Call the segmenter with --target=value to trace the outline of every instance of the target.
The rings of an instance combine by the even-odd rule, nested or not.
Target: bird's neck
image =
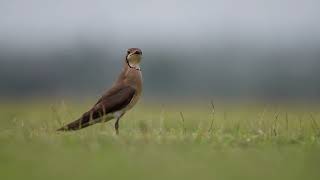
[[[118,78],[118,83],[125,83],[134,87],[137,88],[141,89],[142,87],[142,74],[140,70],[134,69],[140,67],[136,65],[134,67],[136,68],[130,67],[128,66],[126,62],[121,73]]]
[[[141,71],[140,67],[140,63],[133,63],[127,60],[126,61],[124,64],[124,69],[126,70],[131,69],[139,71]]]

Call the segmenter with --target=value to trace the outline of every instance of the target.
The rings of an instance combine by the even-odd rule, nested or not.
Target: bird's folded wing
[[[124,86],[120,87],[116,87],[112,89],[109,90],[106,94],[102,96],[99,100],[94,106],[94,107],[82,116],[86,116],[90,115],[92,119],[96,119],[101,117],[108,113],[114,112],[120,110],[121,110],[127,106],[131,101],[136,91],[133,87],[129,86]]]
[[[73,122],[70,123],[59,129],[58,130],[60,131],[77,130],[91,125],[100,122],[101,117],[109,113],[115,112],[116,111],[121,110],[127,106],[131,101],[136,91],[135,89],[129,86],[116,86],[108,91],[105,95],[103,95],[95,105],[89,111],[85,113],[78,119]]]

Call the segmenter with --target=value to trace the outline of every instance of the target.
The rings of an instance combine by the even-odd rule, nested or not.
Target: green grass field
[[[61,133],[56,133],[55,129],[81,115],[92,103],[81,104],[68,102],[55,104],[43,103],[2,103],[0,107],[0,180],[25,179],[40,179],[45,180],[60,179],[131,179],[145,180],[184,179],[215,179],[219,180],[234,179],[255,179],[264,180],[276,179],[287,180],[301,179],[308,180],[312,179],[320,180],[320,106],[287,105],[235,104],[231,105],[220,103],[215,104],[214,113],[210,103],[195,103],[191,105],[166,105],[140,104],[123,118],[120,123],[120,136],[116,136],[113,127],[114,121],[103,124],[98,124],[80,131]]]

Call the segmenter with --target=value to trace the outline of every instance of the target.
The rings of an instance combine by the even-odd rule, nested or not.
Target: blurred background
[[[121,69],[126,49],[130,47],[140,47],[143,51],[144,57],[142,66],[144,77],[144,99],[149,100],[157,99],[212,98],[235,100],[248,99],[252,100],[317,102],[320,98],[320,0],[244,0],[240,1],[230,0],[202,0],[196,1],[174,0],[138,0],[134,1],[124,0],[111,1],[95,0],[86,1],[72,0],[30,0],[26,1],[12,0],[0,0],[0,99],[46,98],[92,98],[99,97],[102,92],[112,84]]]

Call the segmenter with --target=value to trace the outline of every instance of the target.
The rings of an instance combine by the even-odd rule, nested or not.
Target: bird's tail
[[[59,131],[72,131],[79,130],[81,129],[97,123],[99,122],[98,119],[92,119],[92,117],[90,117],[89,113],[85,113],[82,117],[60,128],[56,130]]]
[[[96,123],[98,122],[93,121],[85,122],[85,120],[84,122],[82,118],[79,119],[74,121],[56,130],[59,131],[72,131],[79,130],[83,128],[87,127]]]

